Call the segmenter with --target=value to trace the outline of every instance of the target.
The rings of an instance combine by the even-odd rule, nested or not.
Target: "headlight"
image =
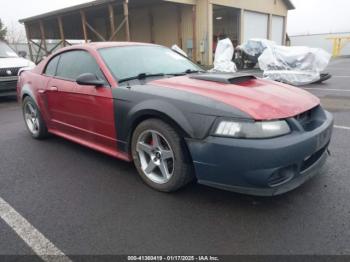
[[[222,120],[218,125],[215,132],[215,135],[220,136],[232,137],[237,138],[249,138],[253,139],[266,138],[271,138],[280,136],[285,135],[291,132],[291,130],[287,122],[282,120],[283,121],[272,121],[250,122],[226,121]]]

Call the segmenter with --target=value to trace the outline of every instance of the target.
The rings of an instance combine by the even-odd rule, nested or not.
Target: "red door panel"
[[[111,89],[108,87],[102,87],[96,88],[92,86],[79,86],[76,82],[52,78],[47,87],[46,93],[48,109],[51,124],[50,127],[61,135],[67,136],[75,139],[79,139],[79,142],[92,147],[99,147],[100,150],[104,151],[108,150],[110,154],[116,151],[116,135],[114,121],[114,108]]]
[[[64,127],[64,123],[69,123],[69,113],[66,109],[67,105],[71,103],[73,88],[74,90],[74,82],[59,79],[55,78],[51,78],[47,85],[46,91],[47,103],[47,110],[49,114],[50,121],[51,127],[60,129]]]
[[[67,112],[67,121],[69,125],[74,126],[76,134],[93,143],[99,144],[115,150],[116,148],[116,136],[114,118],[114,108],[111,89],[108,87],[81,86],[75,83],[74,88],[70,96],[70,104],[66,103],[65,111]]]

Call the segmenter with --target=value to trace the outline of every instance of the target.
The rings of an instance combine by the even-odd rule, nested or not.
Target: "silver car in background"
[[[34,63],[20,56],[4,42],[0,41],[0,97],[5,96],[12,96],[16,95],[16,90],[18,75],[19,71],[24,68],[32,68],[36,67]]]

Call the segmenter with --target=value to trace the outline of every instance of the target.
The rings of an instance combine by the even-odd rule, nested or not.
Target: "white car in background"
[[[26,68],[30,69],[35,67],[34,63],[20,56],[4,42],[0,42],[0,97],[7,96],[12,96],[16,95],[16,90],[18,75],[20,69]],[[26,52],[21,52],[22,56],[26,56]]]

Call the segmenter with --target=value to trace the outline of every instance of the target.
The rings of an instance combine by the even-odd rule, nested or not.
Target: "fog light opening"
[[[296,166],[294,165],[292,166],[291,166],[284,168],[278,170],[272,174],[268,181],[268,186],[273,187],[277,187],[289,182],[290,181],[295,177],[296,171]]]

